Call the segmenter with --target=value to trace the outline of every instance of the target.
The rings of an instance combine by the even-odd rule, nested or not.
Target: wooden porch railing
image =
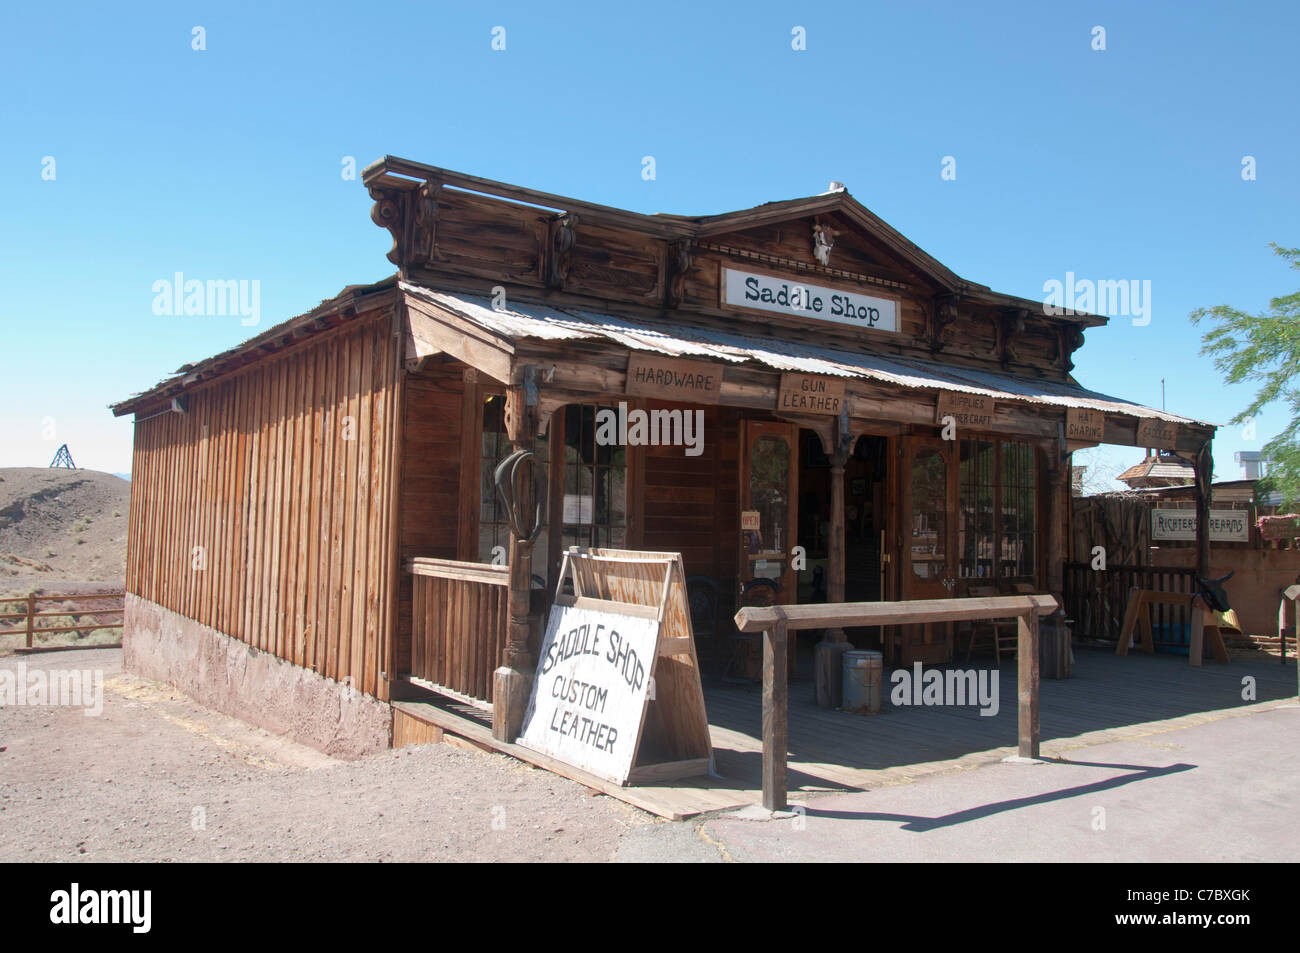
[[[493,694],[493,674],[501,660],[506,641],[509,577],[507,567],[430,558],[409,559],[407,569],[413,575],[411,676],[490,705]]]
[[[1038,758],[1040,733],[1038,691],[1039,677],[1038,618],[1057,610],[1057,601],[1050,595],[1016,596],[757,607],[744,607],[735,614],[735,623],[741,632],[763,632],[763,742],[762,797],[766,810],[785,810],[788,804],[786,776],[788,731],[787,634],[790,630],[857,627],[1010,618],[1018,619],[1019,756],[1026,758]]]
[[[38,594],[33,592],[25,596],[0,598],[0,610],[16,605],[22,606],[22,612],[0,611],[0,635],[25,634],[25,645],[17,651],[51,651],[82,648],[105,648],[120,647],[121,641],[91,646],[77,645],[35,646],[35,636],[74,632],[79,634],[100,629],[122,629],[124,614],[124,590],[77,594]],[[85,603],[108,602],[102,607],[41,609],[42,603],[55,604],[68,602]],[[52,618],[73,618],[75,624],[59,626],[41,626],[37,619]],[[78,618],[94,620],[76,622]],[[20,619],[24,624],[20,627],[16,624]]]

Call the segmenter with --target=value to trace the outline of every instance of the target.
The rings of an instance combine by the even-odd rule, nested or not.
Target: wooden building
[[[527,621],[508,595],[532,584],[535,621],[566,546],[681,552],[699,602],[700,654],[720,670],[736,661],[729,618],[739,603],[931,598],[1030,588],[1060,596],[1068,540],[1070,452],[1101,442],[1161,448],[1190,461],[1207,478],[1213,426],[1096,393],[1072,379],[1073,353],[1103,317],[1085,313],[1048,314],[1041,301],[1004,294],[956,276],[842,190],[706,217],[638,214],[389,157],[365,170],[375,223],[391,232],[394,277],[341,295],[112,408],[136,417],[127,585],[127,664],[225,708],[344,754],[382,745],[388,702],[419,686],[492,703],[497,667],[528,673]],[[542,532],[530,549],[515,538],[492,474],[513,448],[530,449],[548,477]],[[862,643],[878,639],[894,663],[951,661],[954,634],[940,625],[847,635]]]

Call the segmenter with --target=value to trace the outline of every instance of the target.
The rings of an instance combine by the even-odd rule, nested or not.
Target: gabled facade
[[[1040,302],[999,293],[954,275],[843,191],[698,218],[633,213],[389,157],[365,170],[375,223],[392,233],[393,280],[347,290],[336,299],[113,409],[137,415],[127,619],[128,664],[158,674],[167,623],[228,653],[250,645],[293,665],[306,693],[326,690],[298,672],[357,687],[364,723],[413,686],[500,705],[497,668],[529,674],[528,588],[536,620],[564,549],[571,545],[681,552],[695,589],[699,653],[718,670],[744,674],[754,662],[729,636],[729,618],[739,603],[931,598],[1026,589],[1061,594],[1068,516],[1070,452],[1100,442],[1163,447],[1207,469],[1212,426],[1089,391],[1072,378],[1073,354],[1099,315],[1050,315]],[[542,531],[532,546],[519,545],[492,475],[511,451],[523,448],[547,479]],[[826,636],[828,643],[878,645],[894,663],[950,661],[955,633],[937,625]],[[165,674],[185,686],[211,679],[177,664]],[[184,565],[195,545],[210,553],[204,577]],[[258,690],[245,687],[233,707],[252,705]],[[168,411],[173,397],[184,397],[185,414]],[[352,737],[336,746],[374,747]]]

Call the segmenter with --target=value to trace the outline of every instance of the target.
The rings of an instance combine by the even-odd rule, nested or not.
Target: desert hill
[[[0,468],[0,593],[36,589],[82,591],[81,587],[67,583],[88,583],[93,588],[123,584],[130,484],[116,475],[98,471],[51,468]]]

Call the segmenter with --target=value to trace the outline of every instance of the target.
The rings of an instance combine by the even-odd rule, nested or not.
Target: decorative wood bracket
[[[950,331],[952,325],[957,321],[959,296],[952,294],[944,294],[935,297],[932,310],[931,333],[931,339],[930,346],[932,351],[939,351],[949,343]]]
[[[547,258],[546,281],[548,288],[560,289],[567,279],[571,261],[571,254],[576,238],[576,228],[579,218],[573,214],[566,214],[552,220],[549,229],[549,243]]]
[[[1057,328],[1058,352],[1058,357],[1063,368],[1067,373],[1073,370],[1075,365],[1072,359],[1072,353],[1082,346],[1084,339],[1083,332],[1080,326],[1076,324],[1068,324]]]
[[[426,264],[435,257],[436,245],[436,233],[439,215],[438,194],[442,183],[430,180],[423,183],[416,192],[414,199],[415,208],[413,232],[410,252],[408,260],[413,263]]]
[[[437,195],[442,183],[430,179],[411,192],[372,186],[369,191],[375,202],[370,212],[374,223],[389,230],[393,237],[393,245],[387,255],[388,260],[400,268],[413,264],[427,264],[434,256],[436,245],[436,230],[438,219],[438,204]]]
[[[666,286],[667,290],[665,304],[668,309],[675,309],[680,307],[684,298],[685,281],[694,263],[693,245],[690,239],[675,242],[669,247],[668,264],[669,279]]]
[[[1027,310],[1016,308],[1005,308],[1000,311],[998,342],[998,356],[1001,364],[1005,366],[1012,361],[1017,361],[1019,356],[1014,344],[1014,338],[1024,332],[1026,318],[1028,314]]]
[[[393,244],[387,255],[389,261],[400,267],[401,263],[401,234],[403,222],[402,207],[403,203],[401,194],[395,190],[382,188],[372,185],[368,190],[374,202],[371,211],[372,221],[377,225],[389,230],[393,239]]]

